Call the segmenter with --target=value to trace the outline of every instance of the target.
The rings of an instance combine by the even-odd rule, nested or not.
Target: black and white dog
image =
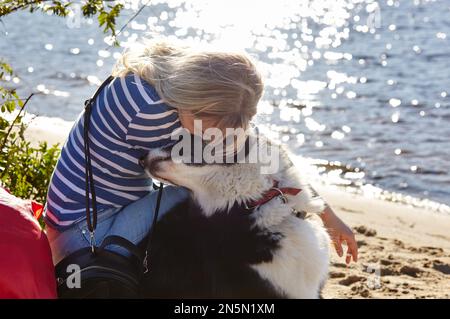
[[[329,236],[317,218],[299,218],[299,212],[318,213],[324,210],[324,203],[300,176],[286,154],[282,152],[279,157],[279,169],[274,174],[261,174],[261,166],[268,161],[261,160],[255,163],[242,162],[231,164],[186,163],[174,161],[171,157],[171,147],[151,151],[142,162],[148,173],[157,179],[188,188],[191,192],[190,198],[176,206],[158,221],[154,234],[150,258],[150,270],[144,279],[143,296],[150,298],[317,298],[328,274],[329,254]],[[249,157],[249,148],[269,145],[269,141],[260,137],[252,139],[250,135],[241,151],[245,158]]]

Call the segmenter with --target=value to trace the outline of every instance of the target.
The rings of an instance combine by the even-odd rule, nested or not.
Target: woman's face
[[[182,127],[187,130],[193,135],[200,135],[200,138],[203,139],[205,135],[210,137],[205,138],[210,142],[216,143],[223,143],[227,138],[227,134],[235,134],[235,131],[230,132],[225,128],[221,128],[219,134],[213,133],[212,137],[207,134],[206,130],[210,128],[217,128],[217,121],[210,118],[203,119],[201,118],[195,117],[192,113],[184,111],[179,111],[178,115],[181,123]],[[233,139],[233,144],[226,146],[225,152],[229,152],[234,153],[239,149],[239,140],[236,135]],[[195,129],[195,126],[201,124],[201,127]],[[245,140],[244,138],[241,142]]]
[[[191,134],[195,134],[196,133],[194,129],[194,120],[197,121],[201,121],[201,128],[202,134],[206,129],[215,127],[216,121],[214,121],[210,119],[204,119],[193,117],[195,116],[191,113],[186,111],[179,111],[178,113],[181,124],[184,128],[188,130]],[[199,130],[198,128],[197,131]]]

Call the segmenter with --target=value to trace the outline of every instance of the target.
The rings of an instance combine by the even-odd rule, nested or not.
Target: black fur
[[[271,261],[275,250],[279,248],[279,243],[283,236],[279,233],[271,233],[254,226],[253,216],[250,211],[236,205],[228,212],[218,212],[208,218],[201,215],[201,209],[191,198],[177,205],[160,220],[156,226],[149,258],[149,265],[150,271],[145,275],[142,288],[142,295],[146,298],[280,298],[284,296],[277,292],[269,282],[261,278],[249,265]],[[140,245],[145,246],[146,239]]]

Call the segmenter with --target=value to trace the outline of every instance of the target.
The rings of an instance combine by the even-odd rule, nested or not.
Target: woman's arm
[[[358,249],[354,234],[350,227],[347,226],[334,212],[331,208],[318,193],[309,183],[308,187],[313,200],[319,200],[323,203],[322,207],[326,209],[320,208],[320,211],[315,211],[311,213],[316,213],[320,216],[327,231],[328,232],[336,250],[337,254],[341,257],[343,256],[343,249],[342,244],[345,242],[347,246],[346,259],[346,263],[349,264],[352,258],[355,263],[358,257]]]
[[[346,263],[349,264],[352,258],[356,263],[358,256],[358,249],[354,234],[352,230],[339,218],[328,205],[320,216],[332,240],[337,253],[341,258],[343,255],[343,250],[342,243],[346,242],[347,248],[346,259]]]
[[[326,229],[329,234],[338,255],[341,257],[343,256],[343,249],[342,244],[345,242],[347,246],[346,263],[350,263],[351,259],[356,262],[358,255],[358,248],[353,231],[339,218],[327,204],[317,191],[313,188],[311,184],[302,180],[296,166],[287,152],[281,158],[284,163],[284,170],[279,174],[282,176],[288,176],[289,183],[289,186],[294,186],[302,189],[302,195],[306,196],[307,205],[305,205],[305,197],[304,197],[297,202],[298,206],[292,207],[298,211],[303,211],[307,213],[318,214],[321,218]],[[278,177],[282,180],[283,180],[283,177]]]

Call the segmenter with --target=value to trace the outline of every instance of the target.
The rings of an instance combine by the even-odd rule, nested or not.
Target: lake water
[[[28,103],[28,111],[36,114],[74,120],[82,109],[83,101],[93,93],[96,84],[107,76],[121,51],[141,37],[156,34],[172,35],[192,43],[207,42],[222,48],[243,49],[257,58],[266,80],[266,90],[257,120],[260,125],[268,129],[274,137],[289,145],[293,152],[308,157],[328,181],[362,189],[372,189],[392,199],[409,199],[393,192],[450,204],[450,1],[358,1],[354,0],[302,1],[281,0],[275,1],[230,0],[222,2],[195,0],[191,1],[152,1],[120,35],[121,48],[108,46],[108,40],[94,22],[73,17],[66,19],[35,13],[20,12],[4,18],[0,26],[0,55],[12,64],[19,77],[9,79],[23,97],[33,92],[41,92]],[[119,28],[131,17],[142,2],[134,0],[118,22]]]

